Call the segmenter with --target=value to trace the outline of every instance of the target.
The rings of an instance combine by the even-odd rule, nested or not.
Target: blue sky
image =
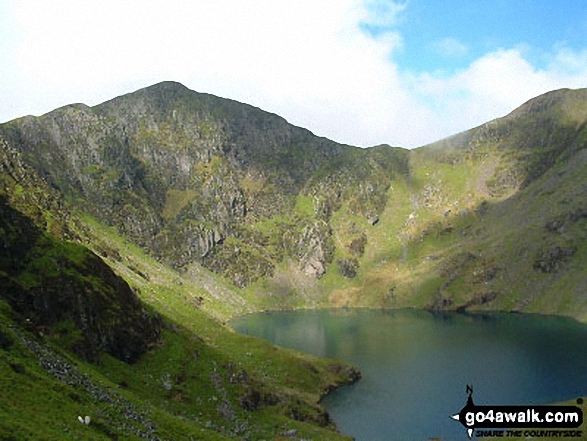
[[[398,1],[370,0],[127,0],[0,0],[0,122],[27,114],[38,115],[68,103],[79,102],[94,105],[118,95],[165,80],[180,81],[189,88],[253,104],[336,141],[363,146],[385,143],[410,147],[422,145],[504,115],[531,98],[554,89],[587,87],[587,2],[576,0],[416,0]]]
[[[393,22],[382,26],[363,24],[362,29],[375,37],[385,31],[398,31],[402,38],[404,47],[393,57],[403,69],[416,72],[427,71],[440,71],[450,73],[463,68],[486,53],[505,48],[523,47],[525,56],[539,67],[544,67],[551,52],[559,46],[577,50],[585,50],[587,38],[587,3],[583,0],[546,1],[542,0],[445,0],[441,1],[419,0],[408,0]],[[371,1],[371,8],[378,10],[377,3]],[[383,4],[390,2],[377,2]]]

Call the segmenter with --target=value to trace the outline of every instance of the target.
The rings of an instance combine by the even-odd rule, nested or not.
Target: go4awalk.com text
[[[486,437],[511,437],[534,438],[577,438],[582,437],[582,432],[579,428],[583,422],[583,410],[577,406],[566,405],[490,406],[486,405],[480,406],[474,404],[472,396],[473,392],[472,386],[467,386],[468,399],[466,404],[459,413],[451,416],[455,420],[460,422],[465,428],[470,439],[474,433],[477,438]],[[582,400],[578,400],[576,404],[582,404]]]

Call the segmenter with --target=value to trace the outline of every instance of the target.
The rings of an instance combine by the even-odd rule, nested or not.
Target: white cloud
[[[432,46],[435,51],[442,56],[447,57],[460,57],[466,54],[469,50],[468,46],[456,39],[452,37],[446,37],[446,38],[433,42]]]
[[[84,101],[93,104],[121,93],[165,79],[177,80],[196,90],[241,100],[283,115],[293,123],[304,125],[317,133],[345,142],[364,145],[385,140],[378,133],[389,124],[396,109],[409,105],[408,98],[401,89],[395,66],[388,62],[389,55],[400,44],[396,34],[389,31],[376,40],[362,33],[358,24],[368,16],[368,11],[357,0],[338,0],[282,2],[263,0],[244,2],[236,0],[184,1],[86,1],[56,0],[49,3],[26,0],[18,3],[17,11],[24,37],[20,43],[18,64],[33,101],[54,107],[72,101]]]
[[[565,87],[578,88],[587,86],[587,52],[576,53],[568,49],[561,49],[552,56],[552,62],[542,70],[531,65],[523,56],[520,49],[509,49],[489,53],[473,62],[468,68],[448,77],[441,77],[428,73],[412,78],[412,86],[417,96],[429,103],[434,103],[435,113],[444,132],[442,136],[478,125],[489,120],[506,114],[527,100],[551,90]]]
[[[557,87],[579,87],[587,85],[587,51],[578,53],[560,47],[553,53],[547,66],[540,71],[523,58],[523,51],[515,48],[487,54],[466,68],[446,78],[434,73],[414,74],[403,72],[394,60],[394,54],[402,44],[402,38],[394,26],[409,3],[353,0],[334,0],[282,2],[271,0],[177,0],[173,1],[57,0],[50,1],[21,0],[13,3],[18,31],[16,42],[5,41],[17,56],[0,55],[0,63],[13,62],[9,67],[0,65],[0,73],[9,72],[14,80],[0,84],[3,103],[0,120],[31,113],[38,114],[71,102],[84,102],[91,105],[162,80],[176,80],[195,90],[243,101],[282,115],[291,122],[338,141],[363,146],[384,143],[414,147],[506,113],[535,95]],[[384,27],[384,31],[374,38],[360,30],[363,23]],[[445,50],[458,49],[458,41],[445,42]]]

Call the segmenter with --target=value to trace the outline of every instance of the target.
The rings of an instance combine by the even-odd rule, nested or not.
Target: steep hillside
[[[330,203],[336,204],[344,181],[358,182],[358,187],[345,186],[344,194],[357,199],[357,210],[367,217],[376,217],[386,200],[382,197],[396,165],[406,155],[391,151],[380,152],[362,164],[357,173],[349,166],[339,178],[336,191],[300,201],[296,198],[317,172],[325,175],[342,156],[362,162],[357,148],[337,144],[290,125],[280,117],[243,104],[191,91],[179,84],[167,82],[156,85],[91,108],[83,105],[66,106],[39,118],[27,117],[2,125],[1,134],[50,185],[60,191],[73,206],[116,228],[123,234],[175,268],[183,268],[195,262],[226,276],[241,288],[262,277],[273,274],[276,265],[287,255],[298,261],[305,272],[321,276],[332,257],[328,220]],[[278,229],[275,233],[257,227],[258,222]],[[318,213],[313,213],[313,203],[319,203]],[[290,231],[288,239],[282,239],[284,231]],[[277,223],[278,216],[287,221]]]
[[[1,137],[78,210],[112,226],[151,255],[206,289],[209,311],[216,310],[215,299],[227,298],[226,315],[259,309],[304,306],[343,306],[457,308],[498,308],[555,312],[581,317],[586,313],[581,301],[584,203],[581,192],[587,111],[587,90],[560,90],[535,98],[507,116],[439,142],[412,151],[386,146],[362,149],[336,144],[249,105],[194,92],[176,83],[166,82],[117,98],[93,108],[81,105],[65,106],[39,118],[27,117],[0,126]],[[545,226],[563,223],[564,234]],[[523,259],[516,253],[526,249]],[[520,277],[525,285],[513,281]]]
[[[157,318],[146,311],[128,285],[92,252],[77,244],[60,240],[74,234],[68,223],[68,210],[56,195],[20,161],[18,154],[5,146],[0,152],[0,168],[3,172],[0,181],[0,299],[8,302],[18,322],[29,330],[41,335],[46,334],[67,342],[66,348],[87,360],[94,360],[100,352],[106,352],[124,361],[134,362],[159,338],[160,324]],[[24,206],[24,213],[13,207]],[[53,237],[44,231],[52,231]]]
[[[585,289],[587,283],[586,256],[586,233],[587,183],[587,90],[562,90],[549,93],[530,101],[504,118],[489,123],[450,140],[452,154],[472,163],[479,171],[482,178],[477,194],[483,198],[474,218],[454,230],[453,234],[467,235],[467,239],[458,239],[462,249],[453,255],[471,254],[459,262],[459,268],[442,268],[449,274],[436,294],[436,302],[453,302],[460,298],[460,307],[491,301],[487,307],[499,309],[562,313],[583,319],[587,317]],[[446,143],[422,148],[422,157],[445,149]],[[468,296],[461,292],[469,289]]]
[[[367,244],[376,241],[380,244],[377,253],[369,256],[369,247],[361,264],[366,270],[353,285],[332,290],[331,299],[368,306],[410,306],[444,309],[497,309],[565,314],[585,320],[587,316],[585,289],[587,283],[586,256],[586,220],[587,90],[560,90],[532,100],[507,116],[437,143],[411,151],[409,180],[392,183],[397,193],[390,195],[386,207],[397,206],[395,212],[386,208],[377,227],[367,231]]]
[[[199,309],[205,291],[147,256],[109,230],[90,221],[84,226],[55,191],[22,160],[19,153],[4,142],[0,151],[0,403],[0,434],[3,439],[77,440],[82,439],[145,439],[149,440],[273,438],[283,435],[343,440],[318,401],[321,395],[334,386],[356,380],[358,374],[353,368],[331,361],[321,361],[253,339],[239,336]],[[88,242],[106,261],[78,242]],[[89,425],[82,421],[87,414]]]

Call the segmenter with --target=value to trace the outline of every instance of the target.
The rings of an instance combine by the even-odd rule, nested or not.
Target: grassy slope
[[[324,417],[317,403],[324,390],[348,379],[349,370],[339,364],[314,358],[289,350],[282,350],[260,340],[238,335],[219,321],[245,309],[239,304],[235,307],[211,296],[203,289],[147,256],[138,248],[116,235],[112,229],[86,218],[96,251],[116,258],[102,257],[139,293],[142,300],[164,315],[167,324],[162,341],[135,365],[128,365],[108,356],[103,357],[99,366],[90,365],[69,357],[57,347],[53,349],[105,391],[125,398],[159,428],[153,433],[162,439],[222,438],[230,434],[261,439],[273,439],[281,433],[295,429],[300,436],[324,439],[345,439],[328,428],[318,427]],[[3,421],[11,421],[10,427],[2,427],[2,432],[16,439],[106,439],[113,434],[128,436],[129,431],[124,426],[124,419],[113,410],[117,406],[105,405],[85,387],[70,387],[54,379],[38,365],[38,357],[27,351],[18,335],[28,338],[10,321],[10,312],[1,315],[4,331],[14,343],[11,347],[2,351],[2,371]],[[245,397],[259,401],[257,410],[247,411],[238,404]],[[76,421],[78,414],[88,414],[95,420],[88,428]],[[44,412],[41,425],[36,412]],[[14,384],[18,384],[18,394],[14,394]],[[206,310],[214,312],[215,319]]]
[[[66,349],[79,338],[79,331],[70,327],[57,325],[58,332],[32,334],[6,303],[0,301],[0,430],[2,439],[26,440],[47,439],[222,439],[231,438],[274,439],[290,430],[295,430],[298,436],[319,439],[347,439],[335,433],[323,410],[317,403],[324,392],[335,385],[349,380],[354,373],[349,367],[332,361],[320,360],[289,350],[281,350],[263,341],[238,335],[221,322],[229,316],[253,309],[230,290],[226,283],[201,268],[187,274],[201,282],[196,284],[146,255],[136,246],[119,237],[114,231],[85,216],[83,224],[69,212],[42,180],[36,177],[15,155],[0,164],[11,171],[2,175],[0,191],[12,204],[26,210],[25,216],[34,216],[36,227],[48,228],[56,237],[46,236],[38,261],[43,264],[71,248],[87,251],[78,245],[61,242],[64,230],[87,244],[127,281],[143,301],[163,316],[165,325],[162,340],[135,364],[130,365],[104,354],[93,364],[82,361]],[[87,427],[76,420],[78,415],[92,417],[92,423]],[[0,237],[10,239],[9,230],[2,229]],[[12,178],[20,174],[27,177],[19,183]],[[0,276],[7,276],[3,267]]]
[[[492,309],[549,313],[568,315],[583,321],[587,320],[586,286],[585,187],[584,177],[587,173],[585,111],[577,102],[577,94],[564,91],[537,99],[512,115],[437,144],[410,151],[410,175],[394,174],[387,192],[387,202],[377,224],[371,225],[364,216],[354,214],[348,199],[332,215],[330,222],[336,247],[334,259],[323,278],[315,282],[298,274],[287,265],[283,265],[277,279],[290,279],[290,283],[269,283],[252,287],[251,293],[285,286],[290,294],[281,296],[289,306],[303,305],[304,290],[312,289],[315,293],[309,304],[323,306],[394,307]],[[348,246],[357,233],[364,232],[367,238],[365,253],[357,257],[359,264],[356,278],[344,278],[335,266],[338,259],[352,256]],[[550,272],[540,270],[536,263],[553,258],[549,253],[555,255]],[[557,247],[572,253],[556,261]]]
[[[294,428],[301,436],[323,439],[344,439],[330,430],[308,422],[322,420],[322,412],[316,404],[324,390],[345,379],[348,371],[338,364],[279,349],[265,342],[236,334],[195,306],[202,291],[160,265],[97,223],[92,223],[92,233],[100,234],[111,253],[120,256],[120,260],[108,262],[141,293],[142,299],[164,315],[167,323],[162,341],[136,364],[129,365],[104,355],[98,365],[91,365],[74,358],[62,350],[57,341],[50,340],[48,348],[39,344],[12,321],[10,309],[4,305],[0,316],[3,336],[10,342],[0,349],[1,389],[2,400],[0,432],[8,439],[110,439],[118,435],[133,440],[151,423],[158,428],[149,435],[164,439],[224,439],[228,434],[271,440],[281,433]],[[42,368],[43,363],[47,366],[67,365],[66,384],[54,378],[55,368]],[[259,397],[258,410],[248,411],[237,404],[246,396],[254,403],[256,393]],[[87,428],[76,420],[79,414],[92,416],[93,422]],[[158,275],[155,281],[148,283],[137,273]],[[125,414],[139,418],[139,422],[127,421]],[[105,404],[103,394],[113,397]]]
[[[264,406],[253,412],[248,412],[234,405],[234,397],[244,387],[227,379],[232,375],[237,375],[243,366],[249,367],[259,360],[255,357],[235,365],[234,359],[193,338],[193,333],[182,331],[165,331],[164,342],[136,365],[130,366],[109,357],[104,358],[100,366],[90,365],[69,358],[65,355],[34,355],[8,327],[3,317],[3,331],[15,341],[9,348],[0,350],[0,369],[2,404],[0,408],[0,432],[3,438],[16,440],[113,439],[117,436],[127,439],[227,439],[231,431],[236,439],[246,435],[259,439],[274,439],[279,433],[295,428],[301,436],[323,439],[345,439],[329,430],[288,418],[285,414],[291,408],[307,413],[306,405],[297,402],[302,399],[315,400],[316,375],[310,373],[299,357],[274,352],[265,359],[287,366],[292,392],[285,392],[283,386],[271,388],[282,398],[287,393],[287,405]],[[39,358],[55,366],[58,360],[66,360],[68,385],[53,377],[39,364]],[[254,353],[265,354],[278,351],[257,342],[239,342],[239,349],[247,348]],[[93,421],[87,428],[77,421],[78,415],[90,415]],[[311,392],[293,391],[300,386]],[[273,379],[277,375],[269,371],[268,376]]]
[[[458,149],[423,148],[410,152],[410,173],[393,173],[384,210],[379,215],[379,222],[372,226],[363,213],[357,213],[355,195],[344,198],[329,220],[336,251],[325,275],[320,280],[304,275],[292,260],[275,258],[276,274],[240,290],[227,281],[195,264],[180,274],[159,263],[91,218],[83,218],[90,232],[88,244],[137,290],[144,302],[163,314],[169,323],[162,343],[133,367],[106,356],[99,368],[72,360],[96,382],[113,389],[141,407],[157,425],[161,437],[175,438],[193,433],[212,438],[217,434],[245,430],[255,438],[271,438],[293,427],[303,436],[337,438],[332,432],[286,418],[293,413],[305,413],[306,419],[319,418],[320,412],[312,406],[326,387],[344,377],[330,365],[235,334],[221,323],[235,315],[270,308],[337,306],[383,307],[460,307],[529,311],[564,314],[587,321],[585,217],[575,216],[584,206],[586,162],[583,138],[570,156],[556,158],[547,173],[537,176],[519,192],[505,180],[499,192],[490,191],[496,170],[506,170],[518,160],[508,151],[502,151],[496,139],[488,139],[476,147],[475,154],[451,161]],[[19,339],[13,336],[14,345],[2,350],[3,389],[5,421],[15,421],[12,429],[15,439],[39,438],[43,426],[34,421],[36,397],[41,396],[44,404],[55,403],[44,422],[51,426],[43,437],[62,436],[70,429],[74,440],[82,433],[102,440],[111,431],[126,435],[121,420],[90,394],[56,382],[38,364]],[[271,256],[279,256],[279,244],[270,242],[276,230],[314,216],[316,208],[310,184],[297,197],[291,217],[258,218],[251,227],[268,236]],[[574,254],[551,273],[538,272],[533,266],[543,251],[557,247],[577,246]],[[233,403],[253,388],[270,403],[272,393],[280,396],[281,404],[263,406],[255,412],[246,412]],[[356,278],[345,278],[337,269],[337,260],[356,257],[359,263]],[[166,212],[170,216],[177,212],[191,195],[173,194]],[[355,257],[348,245],[363,232],[368,240],[364,253]],[[22,386],[22,400],[31,407],[22,413],[18,399],[11,393],[14,382]],[[74,418],[84,412],[96,417],[96,425],[81,426]],[[578,124],[585,119],[572,107],[560,118],[576,119]],[[495,299],[483,305],[480,299],[493,292]],[[2,314],[4,330],[10,325],[9,314]],[[546,227],[554,221],[563,226],[555,231]],[[351,169],[358,158],[348,158]]]

